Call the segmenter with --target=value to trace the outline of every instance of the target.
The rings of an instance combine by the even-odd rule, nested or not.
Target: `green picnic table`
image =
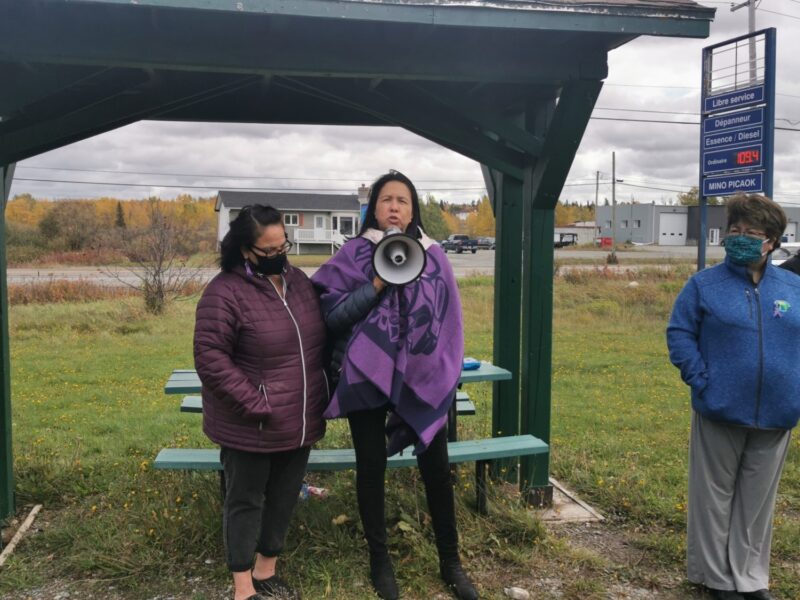
[[[165,394],[198,394],[201,390],[201,385],[199,377],[194,369],[176,369],[171,374],[164,388]],[[478,369],[468,370],[463,370],[459,379],[459,384],[486,381],[506,380],[511,378],[511,372],[505,369],[483,361]]]

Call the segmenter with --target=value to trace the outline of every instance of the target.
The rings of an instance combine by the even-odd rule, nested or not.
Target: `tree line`
[[[7,204],[5,215],[8,256],[10,264],[44,261],[61,262],[94,262],[81,259],[94,256],[100,261],[123,258],[130,246],[130,240],[152,226],[153,205],[158,205],[160,211],[187,233],[176,240],[178,253],[185,256],[215,250],[217,221],[214,209],[215,199],[182,195],[173,200],[164,201],[156,197],[140,200],[123,200],[112,198],[104,198],[89,200],[50,200],[36,199],[28,193],[14,196]]]
[[[19,194],[7,203],[5,215],[6,225],[6,242],[10,264],[45,262],[91,264],[124,260],[129,252],[130,240],[152,226],[152,210],[154,205],[184,233],[176,241],[178,255],[188,256],[202,252],[213,252],[216,248],[217,216],[214,210],[216,197],[195,197],[186,193],[168,201],[153,197],[142,200],[126,200],[109,197],[96,199],[58,200],[38,199],[29,194]],[[454,233],[465,233],[473,237],[495,236],[496,225],[493,208],[487,195],[467,203],[446,203],[429,194],[421,200],[422,219],[427,233],[433,239],[443,239]],[[559,201],[556,207],[556,226],[563,226],[575,221],[594,221],[594,207]]]

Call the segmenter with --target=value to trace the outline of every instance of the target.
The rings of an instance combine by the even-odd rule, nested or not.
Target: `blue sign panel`
[[[758,172],[740,173],[707,178],[703,179],[703,195],[707,197],[729,195],[738,192],[752,193],[763,191],[763,171]]]
[[[758,108],[749,110],[706,117],[703,121],[703,133],[706,134],[716,132],[732,130],[762,124],[764,121],[764,108]]]
[[[703,153],[703,175],[727,171],[757,168],[763,166],[763,150],[760,144]]]
[[[734,131],[726,131],[719,133],[710,134],[703,137],[702,152],[748,143],[763,142],[764,126],[756,126]]]
[[[726,110],[730,110],[764,102],[764,85],[704,98],[704,112],[717,112]]]

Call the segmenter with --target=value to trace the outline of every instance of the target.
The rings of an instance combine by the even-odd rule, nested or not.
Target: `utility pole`
[[[748,29],[749,33],[755,32],[755,20],[756,0],[747,0],[737,5],[731,6],[730,11],[733,12],[741,8],[748,7]],[[757,80],[756,50],[755,39],[751,37],[749,41],[749,69],[750,85],[754,85]]]
[[[598,205],[599,191],[599,185],[600,171],[596,171],[596,180],[595,201],[595,216],[597,209]]]
[[[611,233],[612,241],[612,245],[611,254],[609,260],[610,264],[617,264],[618,260],[616,256],[616,196],[615,192],[616,184],[615,157],[615,152],[612,152],[612,229]]]

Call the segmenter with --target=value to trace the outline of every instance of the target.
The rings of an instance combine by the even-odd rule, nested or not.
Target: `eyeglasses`
[[[292,242],[287,240],[283,245],[278,248],[261,248],[252,244],[251,249],[257,250],[263,254],[268,258],[272,258],[278,256],[286,254],[290,251],[293,246]]]
[[[766,233],[762,231],[751,229],[742,230],[738,227],[734,226],[728,230],[728,235],[743,235],[754,238],[762,240],[766,240],[768,237]]]

